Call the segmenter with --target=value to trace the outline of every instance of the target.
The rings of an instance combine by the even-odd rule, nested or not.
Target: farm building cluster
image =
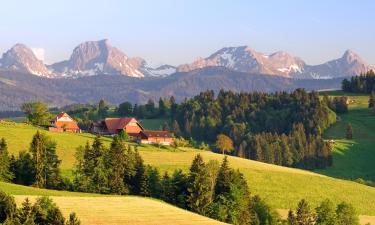
[[[135,118],[127,117],[121,118],[106,118],[102,121],[98,122],[92,124],[90,131],[92,133],[102,135],[114,135],[118,134],[122,131],[125,131],[128,135],[130,140],[135,141],[146,144],[153,144],[170,145],[174,140],[173,135],[167,131],[155,130],[145,130],[141,124]],[[81,132],[81,131],[76,121],[65,112],[60,112],[51,122],[51,127],[48,129],[53,132]]]

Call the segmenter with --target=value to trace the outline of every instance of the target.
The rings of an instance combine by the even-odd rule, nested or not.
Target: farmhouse
[[[171,133],[170,133],[166,131],[146,131],[144,130],[139,133],[138,138],[137,138],[140,143],[149,144],[156,144],[169,145],[173,142],[174,138]]]
[[[112,135],[117,134],[121,131],[124,130],[129,135],[130,139],[135,139],[141,131],[145,130],[135,118],[125,117],[123,118],[106,118],[102,121],[98,123],[94,123],[92,128],[92,132],[95,133],[105,135]]]
[[[65,132],[63,131],[72,132],[80,132],[80,128],[78,126],[77,122],[70,117],[67,113],[64,112],[60,112],[51,122],[51,126],[53,127],[49,127],[49,131],[56,132]]]

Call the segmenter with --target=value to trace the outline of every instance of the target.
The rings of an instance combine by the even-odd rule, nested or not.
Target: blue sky
[[[112,44],[121,49],[130,56],[139,56],[156,63],[168,63],[176,65],[181,63],[190,62],[200,56],[205,57],[224,46],[232,46],[247,45],[256,50],[267,53],[284,50],[300,57],[310,64],[318,64],[327,60],[340,57],[346,49],[352,49],[370,63],[375,64],[375,1],[367,0],[358,1],[332,0],[299,1],[295,0],[274,1],[228,0],[131,0],[79,0],[7,0],[0,3],[0,51],[4,52],[17,42],[24,43],[33,48],[40,48],[47,64],[68,58],[73,48],[79,43],[89,40],[109,39]]]

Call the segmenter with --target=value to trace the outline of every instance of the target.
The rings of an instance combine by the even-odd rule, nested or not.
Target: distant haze
[[[215,0],[188,0],[184,1],[168,0],[105,0],[82,0],[78,1],[68,0],[37,0],[29,1],[14,0],[1,2],[0,13],[1,17],[0,24],[1,31],[0,52],[4,52],[17,43],[23,43],[31,47],[36,56],[49,64],[69,58],[73,48],[83,41],[106,39],[132,57],[141,56],[155,64],[166,63],[176,65],[194,61],[198,56],[205,57],[223,47],[245,45],[266,53],[283,50],[302,58],[309,64],[318,64],[341,56],[346,49],[351,49],[371,64],[375,65],[375,21],[373,13],[375,9],[375,2],[370,0],[354,1],[338,0],[326,1],[322,0],[312,1],[284,0],[286,1],[261,1],[237,0],[233,1]]]

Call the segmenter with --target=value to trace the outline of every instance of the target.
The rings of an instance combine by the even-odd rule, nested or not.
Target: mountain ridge
[[[294,56],[284,51],[279,51],[268,54],[257,51],[247,46],[231,47],[225,47],[218,50],[205,58],[199,58],[191,63],[183,64],[176,66],[165,64],[158,67],[150,66],[146,60],[140,57],[130,57],[119,49],[111,45],[107,39],[96,41],[87,41],[75,46],[69,59],[47,65],[37,58],[30,48],[22,44],[17,44],[3,54],[2,58],[0,58],[0,68],[10,70],[25,72],[39,76],[51,78],[75,78],[87,76],[104,75],[119,75],[139,78],[152,77],[160,78],[168,76],[177,72],[190,72],[198,69],[202,69],[212,67],[223,67],[236,72],[241,72],[251,74],[263,74],[298,79],[330,79],[340,77],[359,75],[375,68],[364,60],[357,54],[350,50],[346,50],[341,57],[318,65],[309,65],[299,57]]]

